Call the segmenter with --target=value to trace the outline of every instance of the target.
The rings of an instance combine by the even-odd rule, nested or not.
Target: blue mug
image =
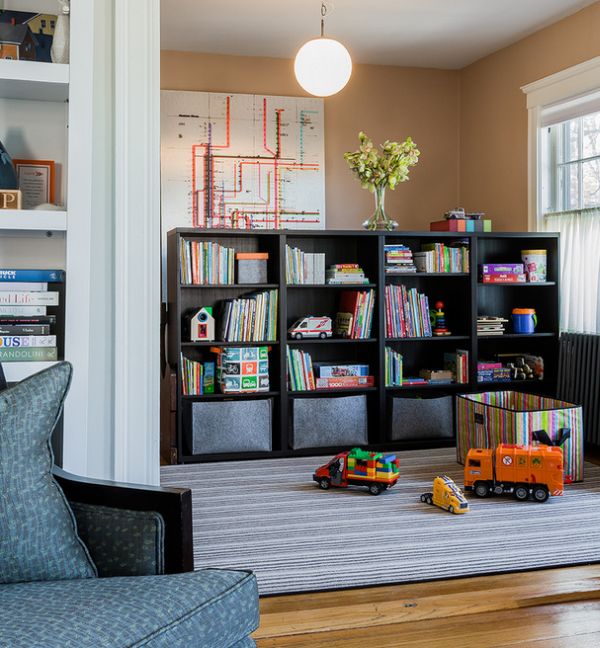
[[[537,316],[534,308],[515,308],[512,312],[512,324],[514,333],[519,334],[533,334],[537,325]]]

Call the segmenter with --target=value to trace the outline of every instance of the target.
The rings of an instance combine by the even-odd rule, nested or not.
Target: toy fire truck
[[[464,471],[464,486],[467,491],[472,490],[478,497],[486,497],[491,495],[512,494],[519,501],[527,500],[531,496],[535,502],[545,502],[550,495],[559,496],[563,494],[564,485],[563,474],[563,448],[548,445],[528,446],[502,444],[493,449],[470,449],[467,454]]]
[[[317,469],[313,476],[313,480],[323,489],[327,489],[331,486],[345,488],[349,486],[360,486],[367,487],[372,495],[378,495],[383,491],[395,485],[399,477],[399,459],[394,455],[365,451],[359,448],[355,448],[350,451],[340,453],[334,457],[326,464]]]

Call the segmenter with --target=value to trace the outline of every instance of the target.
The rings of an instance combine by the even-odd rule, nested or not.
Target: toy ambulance
[[[317,469],[313,476],[313,480],[318,484],[320,488],[326,490],[332,486],[344,488],[351,486],[363,486],[368,488],[371,494],[377,495],[395,485],[399,477],[399,461],[394,454],[387,455],[363,450],[359,448],[355,448],[350,451],[340,453],[334,457],[326,464]]]
[[[486,497],[495,494],[512,494],[519,501],[527,500],[530,494],[536,502],[545,502],[550,495],[559,496],[563,494],[564,487],[563,468],[563,452],[561,447],[547,445],[529,446],[502,444],[493,449],[470,449],[467,454],[464,471],[464,482],[465,490],[472,490],[478,497]]]
[[[332,336],[332,322],[331,318],[324,316],[308,316],[297,320],[288,330],[289,336],[296,339],[311,338],[326,338]]]
[[[468,502],[460,489],[450,477],[444,475],[436,477],[433,482],[433,492],[424,493],[420,496],[421,502],[437,506],[454,514],[463,514],[469,511],[469,506]]]

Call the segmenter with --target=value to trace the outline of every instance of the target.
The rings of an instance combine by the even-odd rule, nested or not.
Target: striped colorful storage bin
[[[582,481],[584,473],[584,460],[582,407],[567,402],[535,395],[511,391],[500,391],[458,395],[456,405],[457,461],[463,465],[469,448],[492,448],[502,443],[528,445],[533,444],[533,433],[543,429],[553,442],[557,441],[561,429],[566,428],[570,429],[570,438],[563,444],[565,475],[573,481]]]

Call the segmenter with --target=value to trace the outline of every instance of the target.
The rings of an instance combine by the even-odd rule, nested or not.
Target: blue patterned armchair
[[[48,440],[61,410],[70,379],[70,365],[61,362],[57,369],[47,370],[0,394],[0,648],[163,648],[245,648],[256,645],[249,635],[258,627],[258,595],[255,577],[249,572],[209,569],[193,571],[191,496],[189,489],[157,488],[78,478],[53,467]]]

